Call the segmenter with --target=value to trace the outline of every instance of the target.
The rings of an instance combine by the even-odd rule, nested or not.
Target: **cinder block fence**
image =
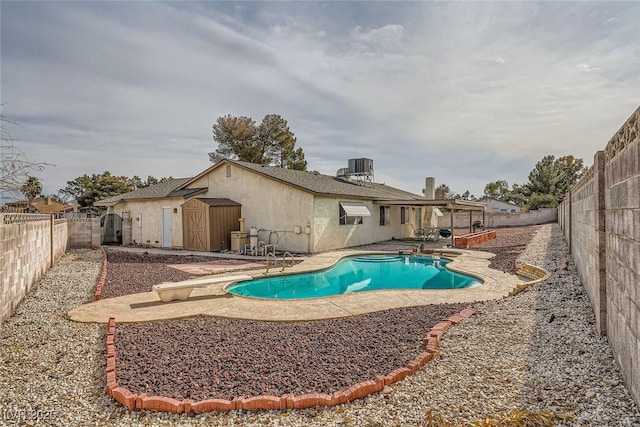
[[[595,153],[593,165],[585,176],[571,190],[559,207],[558,220],[570,248],[574,262],[594,309],[598,331],[609,338],[613,353],[622,371],[625,382],[636,402],[640,402],[640,147],[640,106],[611,139],[604,150]]]
[[[16,308],[36,283],[57,260],[65,253],[68,248],[84,248],[100,246],[100,227],[99,218],[54,219],[52,215],[28,214],[0,214],[0,323],[13,314]]]

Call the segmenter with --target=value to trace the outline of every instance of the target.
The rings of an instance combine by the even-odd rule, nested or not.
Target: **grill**
[[[450,229],[446,228],[441,228],[439,231],[440,236],[443,238],[447,238],[451,237],[452,233]]]

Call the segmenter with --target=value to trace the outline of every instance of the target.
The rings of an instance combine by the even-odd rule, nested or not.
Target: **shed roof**
[[[195,198],[197,199],[193,199],[201,202],[210,206],[241,206],[241,204],[230,199],[224,198]]]

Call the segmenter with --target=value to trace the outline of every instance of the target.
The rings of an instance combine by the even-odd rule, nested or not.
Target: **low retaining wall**
[[[116,334],[116,327],[115,318],[110,318],[107,325],[106,350],[106,390],[107,394],[130,410],[151,410],[175,413],[197,413],[217,411],[245,410],[249,411],[266,410],[304,409],[320,406],[334,406],[351,402],[382,390],[386,386],[399,381],[405,377],[414,373],[438,354],[439,350],[438,344],[450,326],[459,322],[475,313],[474,309],[468,308],[435,325],[428,333],[423,340],[425,351],[419,355],[405,367],[397,369],[386,375],[376,376],[373,380],[365,381],[335,392],[331,394],[315,393],[298,396],[288,394],[281,396],[269,396],[237,397],[232,400],[218,399],[208,399],[196,402],[190,399],[179,400],[162,396],[148,396],[144,393],[140,394],[133,393],[125,387],[121,387],[117,382],[116,367],[117,362],[115,338]]]
[[[467,249],[471,247],[496,238],[496,230],[488,230],[486,231],[480,232],[459,236],[454,236],[454,247],[462,249]]]

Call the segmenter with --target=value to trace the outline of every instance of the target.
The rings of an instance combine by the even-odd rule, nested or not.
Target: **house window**
[[[401,207],[401,224],[409,224],[409,208],[407,207]]]
[[[231,167],[232,166],[228,165],[226,167],[226,175],[227,177],[231,177]]]
[[[381,226],[390,225],[390,207],[388,206],[380,206],[380,211],[379,209],[380,214],[379,216]]]
[[[501,212],[507,212],[507,209],[505,209],[501,208],[500,211]]]
[[[368,209],[363,203],[359,202],[339,202],[339,221],[340,225],[363,224],[363,217],[368,216],[372,216]]]

